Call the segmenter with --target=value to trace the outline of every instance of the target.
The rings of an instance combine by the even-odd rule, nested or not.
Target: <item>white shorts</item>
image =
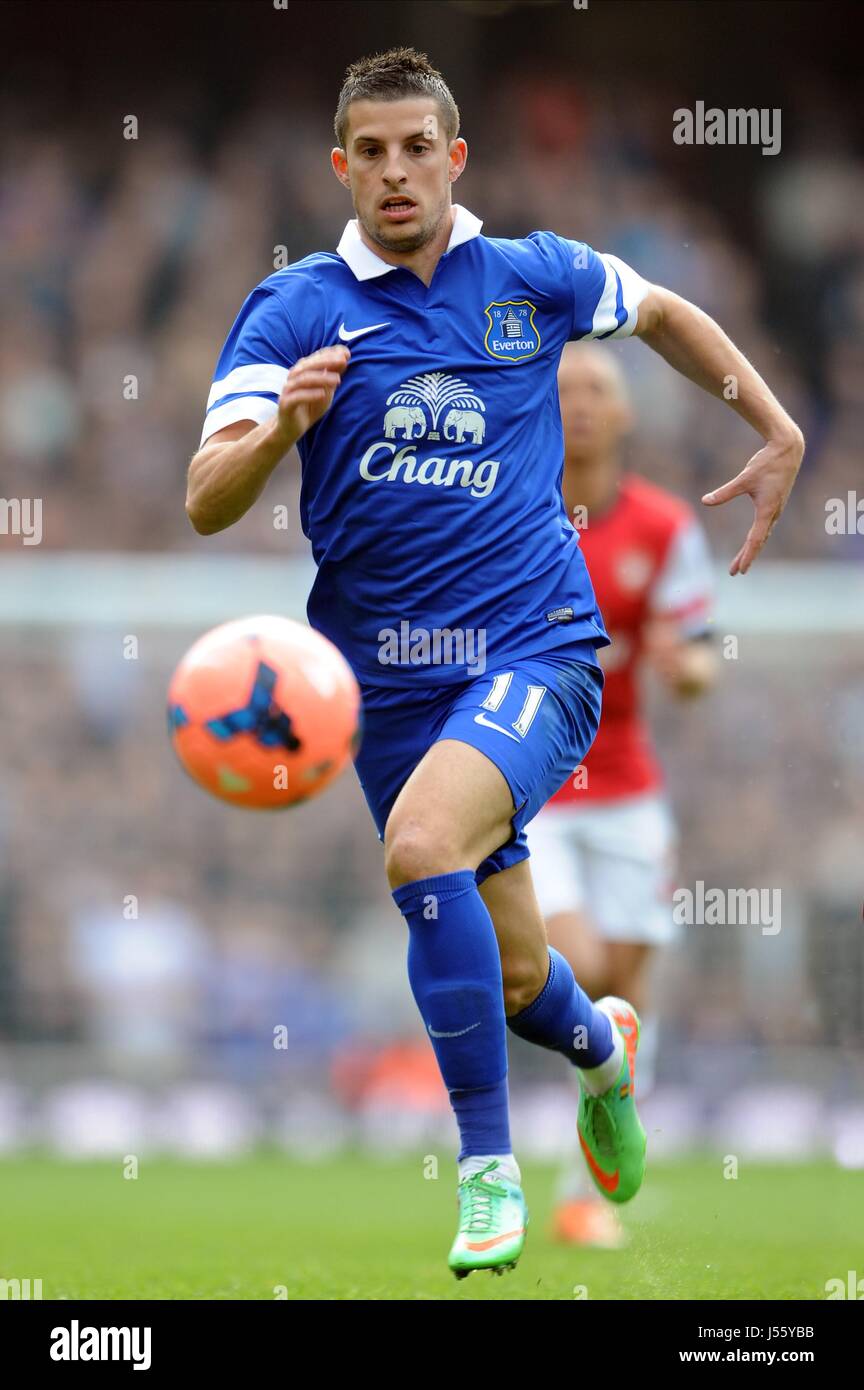
[[[527,826],[533,881],[543,915],[547,919],[558,913],[584,911],[604,939],[660,945],[676,940],[681,934],[672,917],[672,896],[677,840],[675,825],[665,799],[654,792],[605,803],[589,803],[583,806],[546,806]]]

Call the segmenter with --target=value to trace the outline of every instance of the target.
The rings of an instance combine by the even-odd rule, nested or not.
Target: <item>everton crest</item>
[[[536,306],[527,301],[494,301],[483,310],[489,323],[484,340],[484,347],[491,356],[499,360],[511,363],[518,363],[534,356],[539,350],[541,339],[535,323]]]

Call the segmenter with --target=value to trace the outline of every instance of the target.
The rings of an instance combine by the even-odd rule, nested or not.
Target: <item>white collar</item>
[[[357,219],[348,221],[336,251],[349,266],[358,280],[362,281],[380,276],[398,267],[383,260],[361,240]],[[483,222],[460,204],[454,204],[455,216],[450,237],[445,254],[461,244],[479,235]]]

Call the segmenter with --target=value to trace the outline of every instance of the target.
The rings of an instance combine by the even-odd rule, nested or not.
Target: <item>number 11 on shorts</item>
[[[529,684],[524,702],[518,718],[510,725],[523,739],[528,732],[548,687]],[[500,709],[508,693],[513,677],[513,672],[497,674],[493,679],[492,687],[488,696],[482,703],[481,708],[496,712]]]

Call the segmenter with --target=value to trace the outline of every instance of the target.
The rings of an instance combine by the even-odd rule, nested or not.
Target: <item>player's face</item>
[[[439,105],[425,97],[413,97],[392,101],[359,100],[350,104],[345,151],[333,150],[332,163],[338,178],[350,189],[357,218],[368,237],[386,250],[411,253],[428,244],[439,231],[450,206],[449,186],[463,169],[468,148],[463,140],[446,141]]]
[[[601,457],[612,453],[630,426],[630,413],[613,369],[603,359],[575,353],[570,356],[565,352],[559,369],[558,387],[566,456],[572,459]]]

